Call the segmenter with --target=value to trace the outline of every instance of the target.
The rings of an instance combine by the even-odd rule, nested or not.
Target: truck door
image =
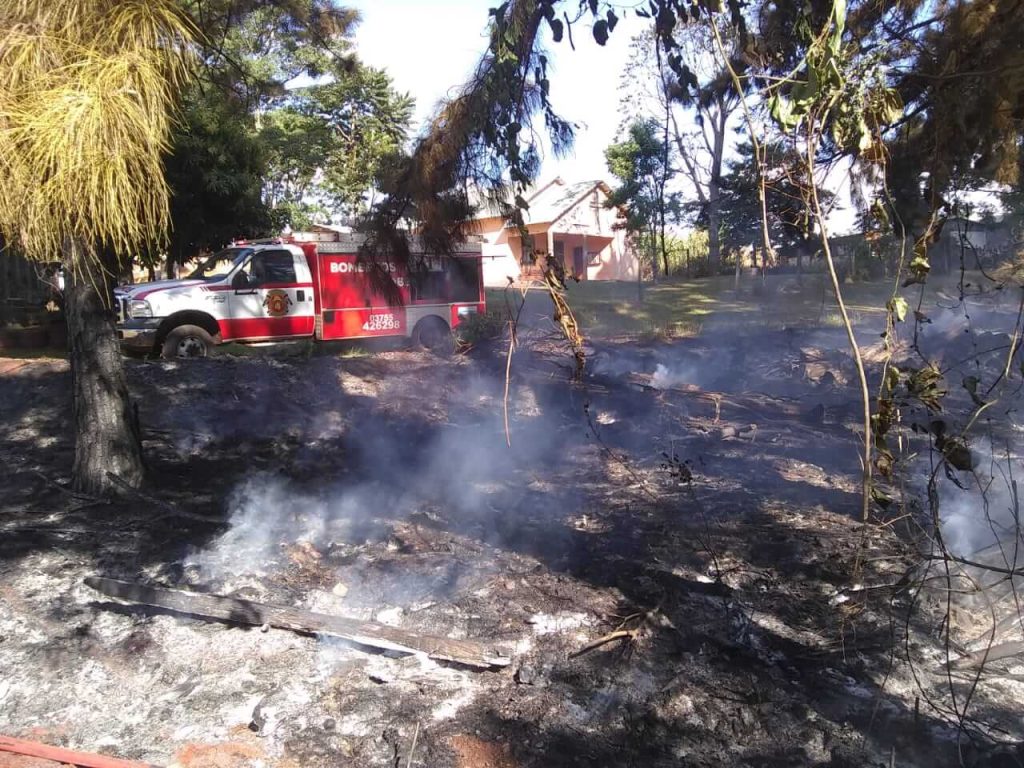
[[[313,286],[305,269],[296,270],[296,260],[305,256],[297,256],[287,249],[269,249],[255,252],[240,273],[236,274],[230,296],[229,338],[239,340],[290,338],[312,335],[314,324]]]

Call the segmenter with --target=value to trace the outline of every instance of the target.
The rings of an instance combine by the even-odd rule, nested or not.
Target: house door
[[[580,246],[573,248],[573,270],[576,276],[580,278],[584,278],[586,274],[586,264],[584,248]]]

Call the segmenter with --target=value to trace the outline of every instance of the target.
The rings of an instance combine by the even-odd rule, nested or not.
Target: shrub
[[[462,320],[457,327],[457,336],[460,343],[471,346],[487,340],[499,338],[503,333],[508,323],[505,313],[488,311],[481,314],[470,315]]]

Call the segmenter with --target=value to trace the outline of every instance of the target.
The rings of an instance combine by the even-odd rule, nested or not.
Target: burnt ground
[[[594,344],[585,383],[568,382],[564,358],[538,344],[515,355],[510,386],[508,435],[503,424],[504,349],[483,347],[447,361],[404,350],[367,357],[222,357],[188,363],[128,362],[132,390],[139,403],[151,483],[146,496],[103,505],[65,491],[71,454],[67,367],[60,361],[0,361],[0,455],[5,475],[0,521],[0,733],[162,765],[240,766],[714,766],[1011,765],[970,739],[977,721],[1011,742],[1022,735],[1020,670],[1011,665],[976,688],[964,730],[950,709],[950,688],[963,700],[973,679],[946,673],[942,595],[904,589],[914,547],[905,524],[861,525],[856,405],[842,334],[834,329],[749,330],[724,345],[714,335],[648,344],[611,339]],[[412,655],[378,654],[325,637],[234,627],[107,600],[81,583],[90,574],[239,596],[484,641],[514,657],[505,671],[475,672]],[[617,628],[635,630],[635,637],[574,654]]]

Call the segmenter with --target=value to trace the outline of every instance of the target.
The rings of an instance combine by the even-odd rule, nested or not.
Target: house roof
[[[606,183],[600,180],[591,180],[571,183],[567,183],[559,176],[537,187],[524,196],[529,206],[524,215],[528,224],[541,224],[554,222],[562,217],[598,186],[607,194],[610,190]],[[475,190],[470,190],[471,201],[480,208],[476,218],[489,218],[499,214],[486,204],[482,196]]]
[[[559,219],[596,188],[603,188],[607,193],[607,186],[601,180],[591,180],[567,184],[559,178],[544,186],[527,198],[529,208],[526,215],[530,223],[536,224],[553,222]]]

